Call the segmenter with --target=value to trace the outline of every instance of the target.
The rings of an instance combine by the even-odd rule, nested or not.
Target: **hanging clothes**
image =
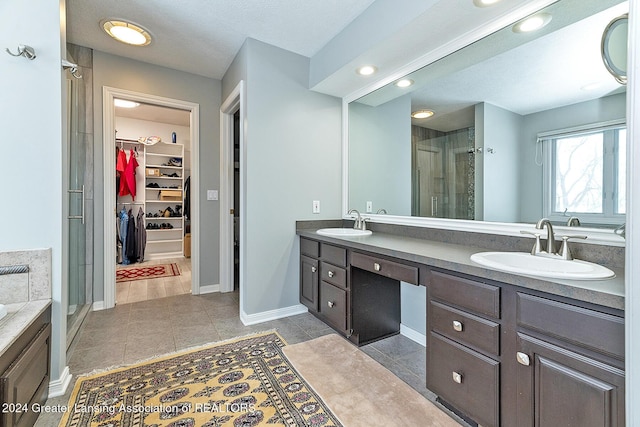
[[[146,243],[146,229],[144,223],[145,213],[141,206],[137,215],[136,241],[137,247],[137,256],[138,262],[143,262],[144,258]]]
[[[120,215],[116,214],[116,260],[118,264],[122,264],[123,260],[123,243],[121,239],[120,222],[119,216]]]
[[[185,219],[189,219],[190,217],[190,175],[186,180],[184,186],[184,204],[183,215]]]
[[[137,250],[136,227],[136,222],[131,210],[129,210],[128,215],[128,222],[127,227],[128,227],[126,239],[126,256],[130,263],[134,263],[137,262]]]
[[[124,165],[124,170],[121,175],[120,184],[119,195],[123,196],[131,194],[133,200],[135,200],[136,190],[136,184],[135,173],[136,169],[139,165],[136,159],[136,156],[133,150],[128,150],[130,151],[128,161],[126,158],[126,154],[121,150],[119,157],[124,157],[125,167]]]
[[[120,240],[122,243],[122,264],[125,265],[131,264],[127,256],[127,236],[129,216],[123,207],[119,214],[120,220]]]

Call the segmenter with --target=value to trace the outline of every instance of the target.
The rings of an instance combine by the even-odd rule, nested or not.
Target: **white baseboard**
[[[104,301],[95,301],[92,305],[92,309],[93,311],[97,311],[104,310],[105,308],[105,306]]]
[[[240,312],[240,318],[243,324],[247,326],[261,323],[308,312],[307,307],[301,304],[298,304],[293,306],[252,314],[246,314],[242,309]]]
[[[70,374],[69,367],[66,365],[59,379],[51,381],[49,382],[48,398],[61,396],[65,394],[68,387],[72,379],[72,375]]]
[[[408,338],[425,347],[426,347],[426,336],[402,324],[400,326],[400,334]]]
[[[200,294],[205,294],[217,292],[220,292],[220,285],[218,284],[214,284],[212,285],[201,285],[199,291]]]

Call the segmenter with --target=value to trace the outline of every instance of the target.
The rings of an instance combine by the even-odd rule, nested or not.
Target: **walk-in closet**
[[[114,154],[116,158],[114,175],[116,192],[116,211],[113,219],[116,224],[116,244],[113,254],[116,258],[116,304],[124,304],[191,292],[190,175],[191,142],[190,137],[190,111],[115,99],[115,117]]]

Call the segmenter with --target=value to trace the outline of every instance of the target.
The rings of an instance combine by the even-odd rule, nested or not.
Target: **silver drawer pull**
[[[516,357],[517,355],[517,362],[525,366],[530,366],[530,359],[528,355],[524,353],[520,352],[517,352]]]
[[[332,271],[328,271],[328,277],[332,278],[333,276],[334,278],[335,273]]]
[[[313,273],[316,273],[317,271],[317,269],[314,265],[311,269],[312,274]]]
[[[380,271],[381,269],[381,265],[378,263],[374,263],[373,266],[375,271]]]
[[[329,308],[333,308],[335,304],[334,302],[330,301],[327,302]]]
[[[463,378],[461,374],[454,371],[455,372],[452,372],[453,381],[458,384],[461,384],[463,380]]]
[[[453,323],[453,328],[455,331],[462,332],[463,330],[463,325],[460,321],[454,320]]]

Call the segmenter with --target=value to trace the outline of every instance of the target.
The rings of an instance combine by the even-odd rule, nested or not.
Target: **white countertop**
[[[8,313],[5,317],[0,320],[0,354],[3,354],[17,339],[49,306],[52,303],[50,299],[39,300],[5,305]]]

